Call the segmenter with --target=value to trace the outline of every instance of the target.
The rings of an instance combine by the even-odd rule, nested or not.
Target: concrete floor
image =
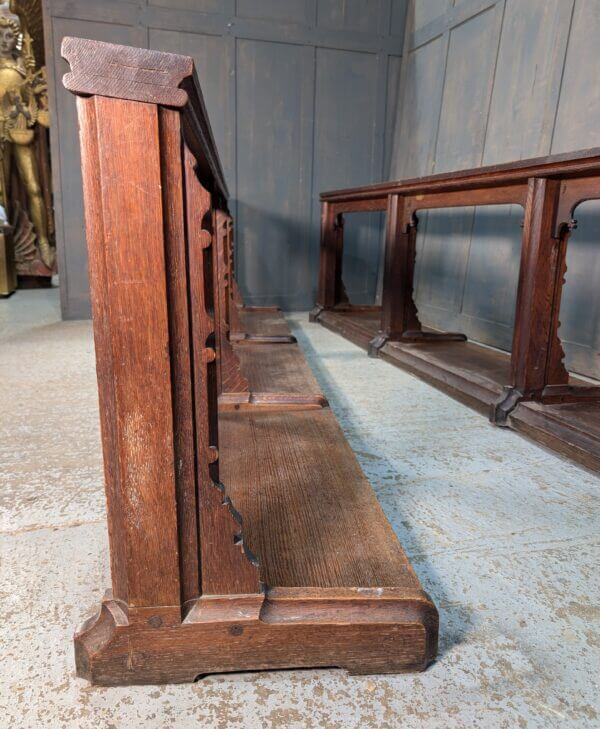
[[[441,618],[440,658],[425,674],[352,678],[339,670],[309,670],[215,675],[192,685],[102,689],[75,678],[71,639],[74,628],[100,599],[109,579],[93,347],[89,322],[60,322],[57,291],[20,292],[0,304],[0,435],[3,583],[2,601],[0,727],[246,727],[361,727],[598,727],[599,618],[598,478],[506,430],[493,428],[484,418],[383,361],[369,360],[362,351],[299,314],[290,318],[299,341],[423,584],[439,607]]]

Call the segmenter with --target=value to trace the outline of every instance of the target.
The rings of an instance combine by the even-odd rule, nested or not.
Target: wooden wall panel
[[[316,59],[315,123],[314,139],[313,216],[314,222],[312,236],[317,236],[318,205],[318,191],[356,185],[367,175],[372,179],[376,176],[383,162],[383,122],[378,120],[377,77],[380,59],[374,54],[318,49]],[[347,215],[344,239],[344,281],[349,295],[357,304],[373,298],[378,274],[379,229],[374,222],[381,217],[374,215],[363,216]],[[355,149],[352,155],[344,154],[347,148]],[[385,106],[379,112],[385,113]]]
[[[148,0],[148,5],[173,9],[181,9],[209,13],[215,13],[224,12],[227,3],[222,0]]]
[[[310,205],[304,182],[310,170],[312,139],[312,90],[307,82],[313,71],[313,54],[303,46],[246,40],[239,40],[237,46],[237,185],[238,195],[236,235],[242,240],[237,265],[243,295],[259,303],[289,304],[289,292],[300,292],[299,272],[303,270],[310,243],[309,227],[305,225],[310,215]]]
[[[301,23],[306,19],[306,0],[262,0],[260,3],[255,0],[237,0],[236,11],[237,16],[243,18],[250,18],[261,19],[271,21],[283,21]]]
[[[343,28],[347,30],[362,31],[374,33],[378,33],[386,3],[382,0],[319,0],[318,5],[318,24],[323,27],[336,28]]]
[[[420,30],[444,14],[452,5],[452,0],[420,0],[412,5],[412,15],[411,22],[412,30],[416,31]]]
[[[390,154],[384,155],[384,145],[392,145],[398,75],[407,0],[128,0],[44,0],[46,33],[52,40],[47,64],[55,80],[50,89],[54,123],[52,145],[57,216],[67,221],[58,232],[64,317],[75,318],[89,315],[88,293],[79,170],[73,97],[62,92],[60,80],[65,68],[58,51],[63,34],[96,38],[192,55],[196,63],[230,192],[232,212],[238,217],[239,280],[248,304],[276,303],[286,308],[311,308],[316,294],[319,210],[313,202],[324,187],[375,182],[388,177]],[[362,299],[374,299],[380,251],[380,216],[374,216],[349,229],[349,256],[345,266],[351,290]],[[321,162],[326,156],[330,173]]]
[[[440,36],[417,48],[412,49],[405,54],[401,78],[401,93],[397,121],[397,129],[392,176],[405,178],[428,174],[433,171],[436,139],[444,77],[444,69],[447,46],[444,38]]]
[[[435,169],[436,173],[477,166],[481,161],[486,131],[486,115],[491,93],[494,76],[494,55],[482,52],[483,48],[495,47],[502,14],[496,5],[449,31],[448,48],[441,110],[436,142]],[[473,63],[474,58],[480,59],[479,63]]]
[[[234,114],[236,105],[232,102],[229,85],[235,69],[234,46],[227,37],[186,32],[150,28],[148,32],[148,48],[186,55],[193,57],[198,74],[202,79],[202,90],[207,108],[210,112],[210,121],[226,179],[230,182],[235,176],[235,142],[234,138],[235,124]]]
[[[408,7],[391,172],[391,178],[403,178],[600,145],[600,2],[594,0],[463,0],[457,1],[412,0]],[[437,327],[463,331],[471,338],[506,350],[511,347],[523,212],[518,205],[470,210],[432,211],[422,216],[418,241],[416,296],[423,323]],[[567,367],[590,376],[600,377],[599,285],[600,204],[587,202],[577,212],[579,227],[570,241],[567,259],[568,269],[561,316]]]
[[[563,339],[568,361],[575,370],[600,376],[600,201],[589,201],[579,206],[575,215],[579,227],[571,236],[567,252],[567,273],[562,302],[560,335]],[[574,7],[551,149],[553,154],[577,148],[585,140],[585,146],[600,146],[600,2],[596,0],[576,0]]]
[[[491,164],[548,154],[550,150],[550,140],[556,112],[572,5],[571,0],[528,0],[527,4],[518,0],[507,0],[492,100],[490,109],[483,164]]]
[[[486,112],[492,87],[494,64],[489,56],[473,68],[473,60],[483,47],[493,43],[502,14],[493,6],[451,30],[449,34],[444,84],[432,171],[439,172],[477,166],[480,162],[484,144]],[[447,316],[447,311],[455,311],[460,308],[467,269],[474,218],[474,208],[436,211],[423,215],[416,272],[416,299],[431,324]]]
[[[600,146],[600,2],[596,0],[577,0],[575,4],[568,43],[551,151],[555,153],[570,151],[580,145],[583,138],[588,146]]]
[[[407,8],[405,0],[391,0],[391,7],[390,35],[395,37],[404,38],[406,18],[406,12]]]
[[[68,35],[133,45],[145,44],[145,34],[139,27],[115,23],[110,24],[92,21],[58,17],[54,19],[52,36],[46,40],[47,56],[49,45],[55,61],[53,66],[47,58],[49,69],[49,87],[52,105],[51,145],[56,229],[58,245],[58,262],[61,286],[60,291],[63,316],[70,319],[89,318],[91,314],[89,291],[87,250],[85,244],[81,167],[75,98],[62,87],[61,79],[68,66],[60,57],[60,44],[63,37]],[[54,113],[58,107],[62,113]]]

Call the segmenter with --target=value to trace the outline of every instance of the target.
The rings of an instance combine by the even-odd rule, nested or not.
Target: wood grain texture
[[[248,594],[261,592],[255,562],[245,550],[241,529],[241,518],[233,506],[220,479],[219,470],[218,385],[215,328],[215,299],[223,290],[213,284],[213,257],[216,253],[214,243],[217,231],[211,229],[213,220],[222,221],[222,211],[213,216],[211,196],[196,177],[194,158],[188,148],[184,145],[184,172],[186,196],[187,225],[192,324],[191,329],[194,364],[196,448],[196,475],[199,513],[201,589],[203,595]]]
[[[291,336],[289,327],[282,312],[278,311],[251,311],[241,307],[238,312],[241,329],[245,334],[252,335],[263,335],[267,334],[272,336],[285,337]]]
[[[63,83],[68,90],[81,95],[100,95],[182,108],[188,101],[187,93],[179,87],[184,79],[192,75],[193,61],[188,57],[90,40],[67,37],[62,40],[61,54],[70,65],[71,71],[64,76]]]
[[[232,275],[231,266],[227,243],[228,229],[228,218],[223,211],[216,210],[213,215],[213,237],[214,241],[213,274],[216,282],[215,293],[215,316],[217,351],[217,364],[219,372],[219,394],[228,393],[249,393],[248,381],[241,369],[239,359],[230,341],[230,315],[232,296],[230,290]]]
[[[145,102],[99,95],[79,98],[85,202],[89,241],[113,584],[100,609],[74,634],[77,674],[101,685],[190,681],[205,672],[305,666],[340,666],[356,673],[424,670],[437,651],[438,618],[436,609],[422,589],[334,417],[320,394],[306,394],[317,385],[296,344],[235,344],[254,384],[266,392],[240,394],[260,402],[250,411],[239,404],[218,419],[219,368],[225,341],[233,352],[227,326],[218,338],[220,314],[225,322],[240,303],[233,295],[232,225],[217,175],[205,184],[213,166],[205,166],[212,136],[191,131],[188,109],[199,110],[199,89],[183,111]],[[274,312],[247,312],[247,317],[274,318]],[[262,565],[250,554],[248,543],[261,553]],[[283,402],[290,411],[272,411]],[[245,514],[244,537],[239,509]],[[266,390],[290,388],[290,393]]]
[[[381,329],[383,337],[395,339],[401,337],[407,331],[418,331],[422,329],[413,295],[414,270],[416,258],[416,220],[409,206],[409,202],[403,195],[389,195],[386,221],[386,228]]]
[[[558,327],[553,312],[557,313],[560,305],[560,288],[556,291],[563,274],[562,263],[559,259],[562,249],[561,242],[553,236],[560,191],[560,181],[534,178],[530,181],[524,226],[521,261],[512,352],[512,385],[525,394],[542,390],[545,385],[564,384],[568,381],[568,374],[562,363],[564,355],[558,341]]]
[[[330,410],[313,412],[222,414],[220,420],[222,439],[221,465],[223,477],[236,503],[244,514],[247,540],[261,563],[261,578],[269,586],[354,587],[417,587],[416,578],[351,450]],[[255,485],[259,480],[261,485],[259,491]]]
[[[548,405],[536,402],[520,403],[509,416],[510,427],[526,436],[596,472],[600,472],[600,403],[573,403],[557,405]]]
[[[388,342],[380,351],[380,357],[390,363],[406,370],[472,408],[486,415],[501,397],[511,378],[510,354],[484,347],[471,342],[464,343],[450,342],[418,345],[402,342]],[[559,404],[546,404],[542,402],[521,402],[508,416],[507,425],[533,440],[595,471],[600,471],[600,403],[585,401],[588,384],[573,375],[569,380],[569,397],[581,392],[582,401]],[[376,312],[326,310],[321,313],[318,320],[323,326],[353,342],[366,351],[377,332],[381,316]],[[591,398],[597,399],[598,394],[593,387]],[[548,401],[552,396],[551,387],[546,393]]]
[[[360,312],[329,310],[325,310],[319,316],[318,320],[322,325],[331,330],[340,334],[362,348],[367,351],[370,343],[378,333],[381,325],[381,311]]]
[[[165,245],[165,256],[167,281],[171,364],[173,375],[173,420],[174,454],[176,471],[177,510],[182,603],[197,598],[200,593],[198,510],[195,467],[194,386],[193,379],[192,350],[190,338],[190,300],[188,286],[188,255],[186,237],[185,204],[185,187],[181,156],[181,120],[177,111],[161,107],[159,111],[159,123]]]
[[[107,465],[107,498],[115,500],[108,513],[119,512],[116,521],[120,543],[115,549],[121,564],[117,569],[116,596],[134,606],[177,604],[180,594],[178,559],[170,362],[165,263],[162,235],[163,228],[157,110],[155,105],[103,97],[79,101],[86,214],[90,229],[91,272],[95,290],[95,327],[99,332],[98,369],[103,427],[104,458]],[[151,571],[140,568],[149,561],[157,567]],[[136,143],[138,137],[149,141],[145,147]]]
[[[600,388],[570,378],[564,363],[565,354],[559,334],[561,305],[566,269],[568,238],[577,224],[572,218],[577,204],[600,197],[600,149],[590,150],[402,181],[322,193],[323,218],[319,296],[311,318],[364,346],[365,327],[350,305],[342,303],[336,293],[340,288],[341,267],[338,263],[343,236],[334,237],[333,216],[339,219],[347,209],[387,202],[385,250],[381,316],[378,331],[368,346],[368,353],[398,362],[446,390],[453,390],[475,407],[490,406],[490,420],[499,425],[506,425],[508,416],[520,402],[532,400],[546,404],[600,401]],[[445,344],[467,340],[465,334],[440,332],[422,327],[414,298],[417,211],[515,203],[525,208],[513,341],[509,376],[503,375],[491,387],[481,381],[490,356],[483,354],[479,357],[483,372],[477,371],[472,344],[462,352]],[[441,347],[440,354],[450,356],[447,364],[430,350],[433,342]],[[447,241],[441,237],[436,263],[447,247]],[[452,360],[454,354],[470,362],[466,368]],[[423,345],[422,351],[403,346],[411,343]],[[435,302],[440,310],[446,302]],[[472,217],[470,236],[475,227]]]
[[[299,596],[277,590],[269,593],[262,609],[242,596],[233,598],[228,606],[219,598],[198,600],[183,623],[175,624],[170,610],[124,611],[121,604],[109,598],[104,601],[100,612],[86,623],[76,637],[76,659],[78,674],[98,685],[155,684],[191,682],[208,673],[244,670],[261,670],[293,667],[338,666],[356,674],[380,673],[398,673],[425,669],[437,652],[438,617],[434,607],[422,591],[409,589],[393,590],[360,588],[352,591],[302,590]]]
[[[455,190],[463,191],[481,188],[526,183],[530,177],[542,178],[557,176],[565,178],[598,174],[600,170],[600,148],[592,148],[579,151],[528,159],[428,176],[321,193],[320,197],[323,202],[338,203],[381,198],[391,194],[415,195],[429,193],[449,192]]]

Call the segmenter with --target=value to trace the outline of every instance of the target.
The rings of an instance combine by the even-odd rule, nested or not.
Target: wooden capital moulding
[[[108,685],[191,681],[210,672],[292,667],[337,666],[358,673],[423,670],[436,655],[438,620],[436,609],[420,585],[330,409],[232,409],[219,413],[218,397],[226,371],[221,367],[229,341],[221,312],[234,304],[244,313],[231,279],[225,281],[216,259],[228,255],[233,223],[227,207],[227,188],[190,58],[66,37],[62,53],[72,67],[64,83],[77,95],[108,519],[112,585],[98,613],[75,633],[76,672],[94,683]],[[271,317],[272,309],[246,312]],[[295,344],[266,345],[280,351]]]

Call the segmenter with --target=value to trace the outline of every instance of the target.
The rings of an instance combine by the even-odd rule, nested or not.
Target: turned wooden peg
[[[207,230],[201,230],[198,235],[198,241],[203,249],[210,247],[212,243],[212,237],[211,233]]]
[[[202,361],[205,363],[209,363],[215,361],[216,357],[216,351],[212,348],[208,347],[203,349],[202,354]]]

